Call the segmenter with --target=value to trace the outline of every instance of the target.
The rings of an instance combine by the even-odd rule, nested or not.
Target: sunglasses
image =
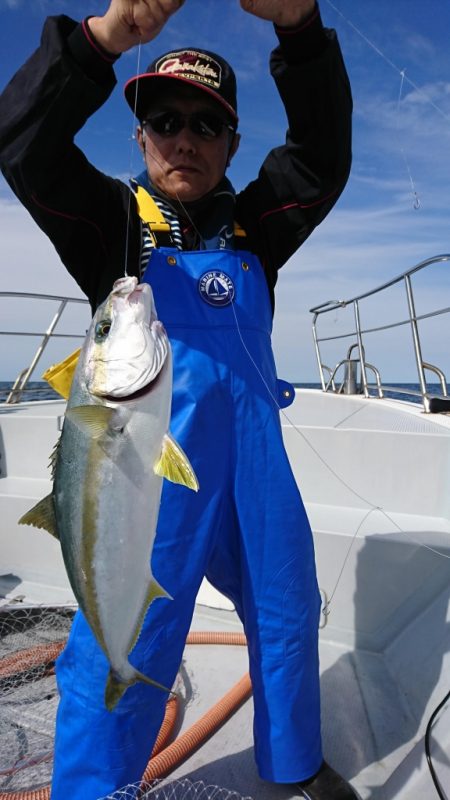
[[[175,110],[168,110],[155,113],[143,120],[142,125],[144,129],[148,127],[154,132],[163,137],[171,137],[176,135],[187,126],[191,132],[205,140],[212,140],[218,137],[225,128],[234,133],[236,129],[232,124],[224,121],[213,113],[207,111],[203,112],[197,112],[187,115],[181,113]]]

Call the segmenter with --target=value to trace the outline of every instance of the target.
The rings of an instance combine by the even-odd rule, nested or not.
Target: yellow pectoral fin
[[[116,410],[106,406],[96,405],[81,406],[73,407],[66,411],[66,417],[70,420],[84,433],[94,439],[98,439],[105,434],[112,425],[112,421],[116,414]]]
[[[185,453],[175,440],[168,434],[164,435],[161,454],[159,459],[154,468],[155,473],[175,483],[179,483],[197,492],[199,488],[198,481],[194,471]]]
[[[52,494],[45,497],[19,519],[18,523],[22,525],[28,525],[47,530],[50,534],[59,540],[59,537],[56,526],[56,521]]]
[[[81,350],[81,347],[61,362],[48,368],[42,377],[49,383],[49,385],[65,399],[69,398],[73,378]]]

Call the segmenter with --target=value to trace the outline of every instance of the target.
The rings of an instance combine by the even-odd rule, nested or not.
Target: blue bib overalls
[[[317,587],[311,531],[283,444],[278,407],[283,404],[271,347],[271,308],[265,277],[257,258],[247,252],[226,250],[188,252],[165,248],[154,250],[144,277],[153,287],[157,311],[168,332],[173,350],[174,374],[171,432],[187,453],[201,485],[198,493],[165,481],[152,562],[153,575],[175,599],[158,599],[149,608],[141,635],[130,659],[142,672],[168,686],[174,681],[182,656],[197,593],[203,576],[232,600],[244,625],[248,643],[255,712],[254,723],[255,756],[261,778],[277,782],[295,782],[311,776],[321,765],[318,647],[319,592]],[[81,614],[77,614],[67,646],[56,666],[61,699],[58,711],[52,800],[94,800],[141,778],[162,720],[167,696],[159,690],[141,683],[129,688],[113,713],[104,708],[104,692],[109,666]]]

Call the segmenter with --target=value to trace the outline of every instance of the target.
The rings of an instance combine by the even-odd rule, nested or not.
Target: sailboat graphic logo
[[[212,306],[221,307],[228,305],[233,301],[235,294],[235,288],[232,280],[227,274],[221,271],[214,271],[214,270],[203,274],[199,280],[199,291],[203,300]]]

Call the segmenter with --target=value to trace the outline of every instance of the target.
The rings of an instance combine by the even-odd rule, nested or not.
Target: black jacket
[[[105,102],[115,85],[114,67],[91,47],[80,25],[63,15],[46,20],[40,46],[0,95],[0,163],[4,176],[21,202],[53,243],[63,263],[89,299],[93,308],[105,299],[115,279],[123,275],[126,233],[130,191],[127,185],[98,171],[74,144],[74,137],[90,116]],[[318,11],[312,21],[298,30],[276,29],[280,43],[271,56],[271,71],[287,113],[289,128],[285,144],[269,152],[257,177],[236,197],[236,221],[247,231],[249,248],[258,255],[264,268],[272,299],[278,271],[332,208],[346,184],[351,162],[351,92],[335,32],[323,28]],[[138,275],[142,233],[133,195],[128,236],[128,273]]]

